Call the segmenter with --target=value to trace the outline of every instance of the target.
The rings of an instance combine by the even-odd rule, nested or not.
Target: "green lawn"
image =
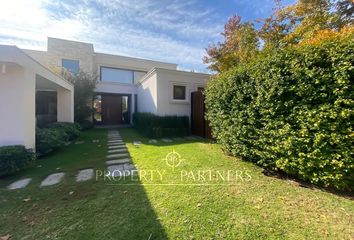
[[[141,179],[135,178],[116,181],[100,178],[82,183],[75,183],[75,175],[79,169],[91,167],[103,172],[105,164],[107,129],[94,129],[84,133],[81,138],[85,143],[77,145],[73,144],[37,162],[36,167],[23,171],[12,177],[0,180],[0,237],[7,234],[12,235],[12,239],[238,239],[352,239],[354,235],[353,224],[354,202],[346,198],[316,189],[302,188],[292,181],[263,176],[261,169],[248,162],[225,156],[217,145],[201,141],[184,140],[171,143],[148,144],[147,140],[131,129],[119,129],[120,133],[126,142],[133,161],[138,167]],[[39,182],[49,174],[63,170],[67,173],[63,182],[58,185],[39,189]],[[32,177],[33,181],[25,189],[8,191],[4,187],[11,182],[22,177]],[[182,161],[166,162],[166,155],[173,151],[179,153]],[[139,140],[143,143],[138,147],[132,145],[132,140]],[[92,139],[99,139],[100,143],[93,143]],[[227,172],[231,176],[228,181]]]

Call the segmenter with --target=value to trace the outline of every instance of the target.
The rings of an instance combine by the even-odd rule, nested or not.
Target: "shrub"
[[[29,166],[33,163],[35,159],[35,155],[33,151],[25,148],[24,146],[20,145],[16,145],[12,146],[8,146],[0,147],[0,176],[9,175],[14,173]]]
[[[65,142],[66,141],[71,141],[77,139],[80,135],[81,134],[80,130],[81,128],[79,124],[77,123],[61,122],[57,122],[49,125],[48,124],[48,128],[57,129],[63,130],[66,136]]]
[[[59,128],[37,128],[36,131],[36,151],[39,156],[42,156],[47,154],[65,145],[66,141],[68,137],[64,130],[63,130]]]
[[[143,134],[149,137],[153,137],[157,138],[161,137],[184,136],[189,134],[189,118],[186,116],[157,116],[153,114],[149,113],[134,113],[133,118],[133,123],[135,128]]]
[[[94,127],[94,126],[93,122],[88,120],[85,120],[79,123],[82,131],[85,131],[90,129]]]
[[[354,134],[353,128],[354,124],[354,46],[353,35],[347,37],[331,39],[318,43],[284,49],[276,53],[260,56],[251,63],[239,66],[214,78],[210,82],[206,91],[206,97],[207,117],[212,127],[214,137],[222,144],[223,148],[233,155],[242,157],[267,168],[284,171],[284,172],[319,185],[334,187],[343,190],[353,190],[354,182],[354,154],[353,150]]]

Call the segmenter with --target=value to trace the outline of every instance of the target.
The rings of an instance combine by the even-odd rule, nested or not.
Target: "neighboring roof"
[[[6,45],[0,45],[0,62],[10,62],[15,63],[24,67],[26,67],[32,70],[37,74],[38,74],[47,79],[65,88],[72,90],[73,88],[73,84],[68,81],[60,76],[56,74],[31,57],[22,50],[16,46]]]

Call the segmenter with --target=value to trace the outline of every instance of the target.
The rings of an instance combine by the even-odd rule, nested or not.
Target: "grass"
[[[83,183],[74,183],[75,175],[79,169],[90,167],[103,171],[106,151],[106,141],[107,131],[103,129],[96,129],[85,132],[82,137],[84,144],[72,145],[41,160],[36,164],[42,166],[26,170],[13,177],[0,180],[0,236],[10,234],[15,239],[260,239],[352,239],[354,235],[353,225],[354,205],[352,200],[317,189],[302,188],[292,181],[268,177],[262,174],[262,170],[252,164],[224,155],[218,145],[200,141],[181,140],[170,143],[148,144],[148,140],[131,129],[119,129],[120,133],[126,142],[134,163],[139,167],[140,178],[111,181],[102,177]],[[49,174],[63,170],[67,173],[63,182],[58,185],[42,189],[38,187],[41,180]],[[34,179],[26,189],[10,191],[3,188],[13,180],[28,176]],[[166,164],[166,155],[173,151],[181,155],[182,162],[170,160]],[[132,140],[140,140],[143,144],[138,147],[132,145]],[[101,143],[93,143],[92,139],[99,139]],[[231,177],[227,182],[227,172]]]

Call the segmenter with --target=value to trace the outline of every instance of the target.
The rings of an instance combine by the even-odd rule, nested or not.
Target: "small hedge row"
[[[143,134],[148,137],[154,138],[167,137],[171,137],[184,136],[189,135],[190,131],[189,126],[189,118],[186,116],[159,116],[149,113],[134,113],[133,118],[133,122],[134,126],[137,130]]]
[[[11,146],[6,146],[0,147],[0,177],[3,176],[12,174],[31,165],[32,165],[35,160],[35,155],[33,151],[25,148],[24,146],[20,145],[15,145]]]
[[[275,53],[261,56],[251,63],[239,66],[228,72],[220,75],[211,80],[206,91],[207,117],[212,127],[214,137],[222,144],[223,148],[233,155],[242,157],[270,169],[280,170],[286,173],[319,185],[328,186],[343,190],[353,190],[354,186],[354,83],[354,46],[353,35],[343,38],[326,40],[316,45],[310,45],[299,47],[290,47]]]
[[[80,124],[75,123],[56,122],[58,123],[53,123],[49,125],[45,128],[36,128],[36,149],[37,155],[42,156],[62,147],[68,142],[72,141],[76,139],[80,136]]]

